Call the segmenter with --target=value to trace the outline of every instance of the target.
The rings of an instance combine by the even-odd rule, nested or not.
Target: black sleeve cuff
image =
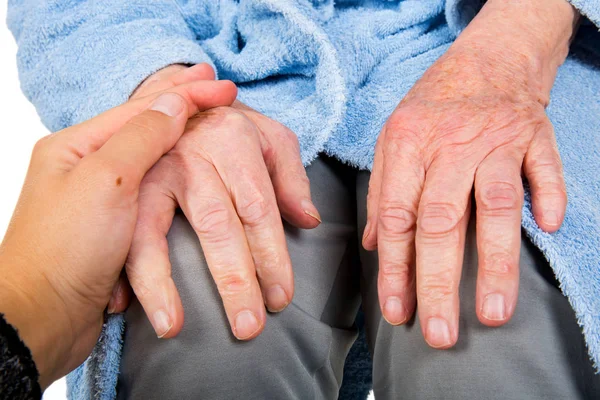
[[[20,339],[18,333],[14,327],[5,321],[4,315],[0,313],[0,399],[41,399],[41,388],[38,381],[39,375],[30,351],[26,345]]]

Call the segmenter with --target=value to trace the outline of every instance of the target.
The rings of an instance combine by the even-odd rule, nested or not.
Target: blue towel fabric
[[[239,100],[292,128],[299,137],[303,162],[307,165],[322,151],[364,170],[371,167],[375,140],[387,117],[424,71],[442,54],[483,5],[484,0],[152,0],[46,0],[9,0],[8,23],[19,45],[18,63],[23,91],[36,107],[44,123],[54,131],[87,119],[126,100],[143,78],[170,64],[207,62],[216,67],[219,77],[235,81],[240,87]],[[523,212],[523,227],[531,239],[546,255],[574,309],[584,332],[592,361],[600,365],[600,169],[600,79],[600,2],[596,0],[569,0],[586,18],[567,62],[560,68],[547,112],[554,125],[564,165],[570,201],[564,225],[557,234],[546,234],[535,225],[528,197]],[[69,377],[70,398],[114,399],[124,323],[122,316],[110,316],[92,357]]]

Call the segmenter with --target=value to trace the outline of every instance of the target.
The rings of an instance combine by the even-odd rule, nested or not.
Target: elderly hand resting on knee
[[[232,104],[236,96],[236,87],[228,81],[196,81],[132,101],[88,121],[43,138],[35,146],[26,180],[14,215],[0,249],[0,310],[7,322],[17,329],[21,338],[30,350],[40,375],[39,381],[42,388],[82,363],[91,351],[97,340],[103,323],[103,315],[130,249],[138,215],[140,184],[148,170],[178,142],[189,117],[205,109]]]
[[[489,1],[447,52],[420,79],[385,124],[378,141],[368,199],[368,221],[363,240],[365,248],[379,251],[379,298],[384,317],[395,326],[410,320],[418,301],[424,337],[433,348],[449,348],[458,340],[459,288],[465,235],[474,189],[477,214],[479,269],[476,312],[481,322],[492,327],[508,322],[517,303],[521,208],[523,203],[522,172],[531,186],[534,215],[541,228],[552,233],[563,223],[567,198],[553,130],[544,110],[559,65],[564,61],[578,16],[565,0],[517,2]],[[201,113],[189,123],[186,134],[174,150],[149,173],[142,186],[139,219],[127,268],[129,279],[158,336],[171,338],[180,331],[183,321],[182,305],[171,277],[165,236],[179,204],[198,235],[236,338],[249,340],[259,334],[265,323],[265,307],[278,312],[292,300],[293,278],[279,214],[298,227],[311,228],[318,225],[318,213],[310,201],[309,186],[300,160],[297,141],[288,129],[237,102],[234,106]],[[160,90],[211,72],[202,67],[171,66],[155,74],[140,87],[133,97]]]
[[[378,285],[380,303],[384,317],[392,324],[399,325],[410,319],[418,302],[418,314],[426,341],[434,348],[452,347],[458,339],[459,289],[465,237],[474,192],[477,221],[477,240],[479,264],[475,311],[483,324],[490,326],[502,325],[510,319],[515,309],[518,293],[521,214],[524,197],[522,174],[527,178],[531,191],[534,216],[539,226],[547,232],[557,231],[564,218],[567,200],[560,159],[552,126],[545,113],[558,67],[564,62],[578,16],[565,0],[517,2],[489,1],[446,53],[425,73],[395,110],[383,128],[378,141],[368,197],[368,222],[363,241],[366,249],[378,249],[380,263]]]
[[[311,199],[309,182],[301,160],[298,139],[288,128],[237,102],[231,107],[221,107],[198,113],[188,122],[185,133],[175,147],[153,167],[141,184],[139,215],[130,254],[126,264],[127,277],[158,337],[171,338],[178,334],[183,326],[184,311],[178,291],[172,278],[166,237],[176,210],[179,206],[194,229],[202,246],[206,260],[222,300],[233,334],[240,340],[252,339],[262,331],[266,322],[266,309],[275,312],[283,310],[291,301],[294,293],[294,280],[281,217],[298,228],[315,228],[320,222],[320,216]],[[214,72],[207,64],[190,67],[175,65],[165,68],[146,80],[134,93],[133,99],[196,79],[214,79]],[[110,312],[124,310],[127,300],[118,294],[127,293],[121,281],[117,287],[109,308]]]

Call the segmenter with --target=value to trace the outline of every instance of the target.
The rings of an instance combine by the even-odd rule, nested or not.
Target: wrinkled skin
[[[557,230],[564,216],[566,196],[561,164],[551,124],[546,116],[543,101],[524,79],[519,82],[518,65],[506,66],[507,76],[502,76],[499,59],[459,47],[451,50],[430,68],[395,110],[385,125],[378,140],[368,199],[368,225],[363,239],[366,249],[378,249],[380,261],[378,289],[384,315],[391,324],[402,324],[412,316],[417,302],[424,335],[430,345],[439,348],[451,347],[457,341],[459,308],[458,287],[460,279],[466,228],[469,221],[473,188],[476,207],[479,266],[476,301],[479,320],[489,326],[501,325],[511,318],[517,301],[521,211],[524,196],[521,171],[531,184],[535,216],[539,225],[549,232]]]
[[[535,220],[547,232],[555,232],[563,221],[567,200],[560,161],[551,124],[544,111],[558,69],[568,54],[568,45],[578,17],[566,0],[532,0],[528,2],[489,1],[446,53],[420,79],[389,118],[378,139],[368,198],[368,219],[363,240],[364,248],[379,251],[380,263],[378,290],[383,316],[395,326],[410,320],[417,303],[425,340],[432,347],[446,349],[457,342],[459,309],[458,292],[466,230],[472,206],[476,206],[479,267],[475,310],[482,324],[496,326],[506,323],[514,312],[518,295],[518,270],[521,212],[524,191],[522,176],[530,182]],[[316,209],[298,206],[300,198],[308,200],[308,185],[297,154],[297,142],[285,127],[236,102],[235,111],[222,109],[204,115],[189,128],[196,140],[181,139],[170,164],[163,162],[147,178],[164,183],[154,184],[156,193],[147,195],[149,204],[164,202],[164,207],[152,206],[140,218],[128,268],[132,284],[151,320],[156,310],[170,307],[170,321],[159,328],[153,321],[158,336],[173,337],[181,328],[183,311],[171,279],[165,239],[176,199],[198,232],[235,335],[242,340],[257,336],[264,325],[264,309],[260,308],[259,287],[268,309],[277,311],[292,299],[289,258],[283,244],[264,249],[253,247],[251,226],[265,218],[273,243],[283,243],[280,225],[275,222],[275,201],[284,217],[304,228],[316,227]],[[203,233],[193,212],[203,203],[186,206],[185,197],[206,197],[205,190],[230,208],[221,212],[234,220],[238,232],[225,237],[222,248],[237,249],[236,265],[205,241],[215,226],[218,232],[225,224],[206,225]],[[250,178],[255,188],[266,188],[264,200],[245,204],[260,204],[250,225],[237,204],[238,222],[226,198],[227,192],[235,204],[237,185]],[[212,79],[211,74],[180,66],[171,66],[153,76],[138,90],[146,93],[193,78]],[[219,176],[211,174],[219,189],[194,186],[194,194],[180,183],[207,182],[208,173],[194,170],[195,159],[202,165],[211,160]],[[249,152],[238,148],[230,133],[235,131],[250,132],[250,136],[258,136],[261,145],[253,144]],[[244,334],[237,330],[235,320],[245,308],[246,301],[255,317],[245,320]],[[293,160],[286,169],[294,171],[286,180],[272,166],[283,165],[283,153]],[[271,304],[266,291],[278,283],[286,293]],[[242,243],[242,223],[251,249],[231,243]],[[300,195],[284,195],[288,182],[299,191]],[[220,163],[212,154],[236,154]],[[122,309],[126,302],[115,300],[113,311]],[[242,166],[256,175],[239,175]],[[146,262],[140,249],[153,247],[160,250],[145,250]],[[263,164],[269,168],[272,191]],[[262,265],[271,265],[267,279]],[[253,279],[254,268],[258,274],[258,284]],[[197,149],[211,147],[200,155]],[[161,190],[168,199],[159,200]]]
[[[291,302],[294,290],[292,267],[286,244],[281,216],[299,228],[315,228],[320,222],[320,217],[310,198],[309,182],[301,161],[298,140],[290,130],[236,101],[233,107],[222,107],[200,113],[189,121],[184,134],[173,150],[160,160],[144,179],[140,193],[140,214],[126,268],[129,281],[159,337],[173,337],[180,331],[183,323],[183,309],[178,292],[172,279],[166,237],[177,207],[181,208],[198,236],[210,270],[220,294],[234,335],[241,340],[252,339],[263,330],[266,319],[266,308],[273,312],[281,311]],[[194,79],[215,79],[212,70],[205,64],[188,69],[181,66],[173,66],[161,71],[138,89],[134,98]],[[113,310],[124,307],[125,302],[114,295]],[[117,288],[117,293],[126,291]]]

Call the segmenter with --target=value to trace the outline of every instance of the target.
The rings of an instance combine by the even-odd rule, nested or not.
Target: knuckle
[[[485,185],[481,190],[479,200],[477,205],[482,211],[491,213],[505,211],[511,211],[520,210],[523,202],[523,190],[522,185],[515,185],[514,183],[504,182],[493,182]]]
[[[216,274],[215,279],[220,295],[224,298],[234,298],[242,294],[249,292],[251,288],[251,282],[249,277],[240,272],[234,272],[230,269],[226,272]]]
[[[240,219],[245,226],[254,227],[261,225],[268,217],[271,211],[271,208],[269,203],[263,195],[259,193],[256,193],[247,199],[241,200],[237,209]]]
[[[273,166],[274,160],[277,158],[275,157],[277,154],[277,150],[274,144],[269,140],[262,140],[261,143],[261,150],[263,158],[268,166]]]
[[[255,263],[259,274],[262,278],[266,275],[275,276],[289,269],[291,270],[291,263],[277,251],[275,247],[262,250],[258,250],[255,255]]]
[[[549,151],[539,155],[533,154],[534,155],[528,154],[525,160],[525,170],[529,176],[539,177],[537,180],[554,182],[555,181],[563,181],[563,173],[562,162],[558,151]]]
[[[300,168],[298,171],[294,171],[289,173],[289,182],[295,182],[295,184],[299,186],[310,187],[310,181],[308,177],[304,168]]]
[[[38,140],[35,144],[32,151],[32,159],[39,161],[47,161],[49,153],[51,152],[52,145],[55,134],[51,134],[43,137]]]
[[[230,107],[217,107],[203,113],[203,119],[205,123],[210,125],[212,128],[217,129],[222,128],[237,134],[255,130],[254,125],[243,113]]]
[[[405,107],[398,108],[391,114],[386,123],[386,127],[388,131],[393,132],[410,132],[410,129],[406,129],[413,125],[413,119],[412,112]]]
[[[398,283],[402,283],[406,284],[412,281],[412,273],[411,269],[409,265],[404,263],[390,262],[386,262],[381,264],[381,272],[385,281],[394,284]]]
[[[417,218],[415,212],[408,207],[402,204],[390,202],[385,202],[379,211],[379,222],[383,232],[388,235],[400,235],[409,233],[414,230]]]
[[[231,235],[230,230],[232,223],[232,219],[229,211],[224,202],[218,199],[212,199],[198,211],[191,216],[191,224],[200,236],[209,240],[218,241],[227,240]]]
[[[419,277],[419,299],[424,299],[430,302],[439,303],[447,301],[453,297],[456,293],[457,283],[451,270],[447,270],[434,274],[427,274]]]
[[[45,151],[50,141],[50,139],[52,135],[47,135],[37,140],[33,148],[33,153],[41,152]]]
[[[516,264],[510,260],[510,258],[505,254],[492,254],[484,259],[481,266],[483,274],[487,276],[498,277],[505,277],[513,274],[516,270]]]
[[[453,203],[435,202],[429,202],[420,207],[419,214],[419,227],[423,234],[435,236],[438,235],[445,235],[455,230],[466,212],[457,205]]]
[[[280,134],[284,139],[286,142],[286,147],[288,147],[294,150],[295,152],[300,153],[300,145],[299,140],[297,136],[293,131],[282,125],[282,129],[280,130]]]
[[[420,131],[418,119],[404,111],[400,112],[397,110],[388,120],[385,127],[386,131],[386,142],[395,142],[398,146],[403,148],[407,146],[416,144],[421,138],[423,136]]]
[[[568,200],[568,195],[565,186],[556,184],[558,185],[547,186],[541,189],[536,191],[533,195],[534,196],[533,200],[537,202],[544,200],[551,204],[554,203],[562,204],[566,204]]]
[[[300,149],[299,140],[296,134],[291,130],[285,127],[283,127],[282,132],[282,136],[288,140],[289,144],[293,146],[294,149]]]

